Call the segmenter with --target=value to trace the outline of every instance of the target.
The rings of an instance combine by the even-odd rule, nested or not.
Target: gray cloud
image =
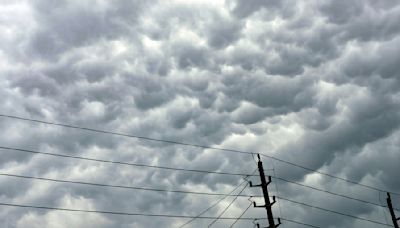
[[[0,73],[3,77],[0,81],[1,113],[22,116],[168,140],[270,154],[286,160],[372,186],[399,192],[398,170],[400,141],[399,120],[399,27],[400,7],[397,1],[310,1],[304,2],[282,1],[124,1],[38,1],[3,1],[0,5]],[[174,167],[248,173],[257,167],[250,155],[140,140],[1,118],[0,124],[3,134],[0,145],[109,160]],[[0,202],[100,210],[187,215],[195,215],[216,201],[218,197],[129,190],[0,177]],[[1,172],[71,180],[191,191],[228,192],[242,181],[240,176],[227,176],[160,170],[58,158],[1,150],[0,165]],[[9,227],[178,227],[185,219],[155,218],[76,213],[14,208],[1,206],[0,219]],[[271,194],[383,222],[385,216],[381,208],[347,200],[276,180],[270,187]],[[263,158],[267,173],[338,193],[380,204],[386,200],[384,194]],[[370,223],[327,213],[278,200],[279,207],[274,207],[274,215],[324,227],[376,227]],[[224,215],[237,217],[249,203],[246,198],[239,198]],[[265,217],[265,211],[252,208],[244,216]],[[206,215],[216,215],[229,203],[228,198]],[[210,221],[197,219],[187,227],[206,227]],[[228,227],[232,221],[218,221],[214,227]],[[241,221],[236,227],[251,227],[251,222]],[[247,188],[245,193],[260,194],[259,189]],[[394,205],[400,205],[400,199],[393,197]],[[287,222],[283,226],[287,228],[298,226]]]

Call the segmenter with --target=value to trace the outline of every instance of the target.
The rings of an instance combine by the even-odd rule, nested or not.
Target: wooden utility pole
[[[387,204],[390,211],[391,216],[392,218],[393,224],[395,228],[399,228],[399,226],[397,222],[397,220],[399,220],[400,218],[396,218],[396,215],[395,215],[391,200],[390,193],[387,193]]]
[[[261,187],[262,189],[265,202],[265,205],[257,206],[255,202],[253,203],[255,208],[256,207],[262,207],[266,208],[269,225],[268,228],[274,228],[278,227],[281,223],[280,224],[280,219],[278,219],[278,224],[275,224],[272,211],[272,205],[276,202],[275,197],[274,195],[272,204],[269,199],[268,186],[271,182],[271,176],[268,176],[268,182],[267,182],[265,177],[263,165],[260,158],[260,154],[257,155],[258,159],[258,167],[261,183],[260,185],[253,185],[251,181],[250,183],[250,187]]]

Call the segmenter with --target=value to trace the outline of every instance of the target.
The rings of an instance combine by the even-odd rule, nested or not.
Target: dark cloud
[[[84,3],[77,1],[52,1],[50,4],[46,1],[34,1],[33,6],[35,19],[41,26],[32,35],[31,43],[29,46],[33,53],[45,58],[58,58],[60,53],[70,50],[71,47],[77,47],[84,46],[99,40],[116,38],[118,34],[125,33],[130,34],[129,30],[126,31],[127,27],[134,29],[141,11],[145,4],[140,1],[128,1],[122,0],[113,3],[112,5],[104,2],[100,3]]]
[[[3,1],[0,5],[0,75],[0,106],[3,113],[162,139],[269,154],[302,165],[383,189],[400,192],[398,169],[400,141],[399,78],[399,27],[400,7],[397,1],[309,1],[305,2],[252,0],[202,1],[92,1],[38,1]],[[248,173],[257,167],[251,155],[141,140],[0,118],[1,137],[0,145],[109,160],[183,168]],[[130,190],[26,180],[1,176],[0,202],[98,210],[189,215],[195,215],[216,201],[219,197]],[[23,153],[1,149],[0,172],[70,180],[165,189],[212,192],[228,192],[242,181],[242,176],[225,176],[107,164]],[[178,227],[185,219],[157,218],[87,214],[1,207],[0,220],[10,227]],[[274,179],[270,189],[272,194],[382,222],[385,216],[381,208],[340,198]],[[304,184],[380,204],[386,200],[384,194],[277,162],[263,157],[267,174],[298,181]],[[322,227],[376,227],[372,224],[279,200],[273,214]],[[241,198],[226,212],[226,216],[238,216],[248,204],[247,198]],[[206,215],[216,215],[229,203],[228,198]],[[265,210],[250,209],[245,216],[265,216]],[[210,221],[196,220],[187,227],[206,227]],[[228,227],[231,221],[218,221],[214,227]],[[245,193],[260,194],[259,189],[247,188]],[[242,221],[236,227],[249,227],[251,223]],[[393,197],[394,205],[400,205],[400,199]],[[285,222],[285,228],[298,226]]]
[[[239,17],[246,17],[262,9],[264,9],[270,13],[270,11],[278,10],[279,11],[282,7],[283,6],[285,1],[278,1],[274,0],[270,1],[254,0],[246,1],[242,0],[238,0],[233,3],[234,4],[233,13]]]
[[[209,27],[208,33],[207,35],[208,39],[208,43],[214,48],[223,48],[229,45],[230,45],[238,39],[240,38],[240,33],[243,26],[243,24],[237,21],[230,19],[223,19],[217,18],[219,19],[214,20],[210,26]]]

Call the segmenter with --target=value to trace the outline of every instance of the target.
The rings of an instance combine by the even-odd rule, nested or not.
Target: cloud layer
[[[0,81],[1,113],[114,131],[160,139],[263,153],[271,155],[318,170],[390,191],[399,192],[400,127],[400,4],[396,1],[295,1],[229,0],[208,1],[192,0],[145,1],[135,0],[50,1],[37,0],[33,1],[1,1],[0,6]],[[244,173],[252,172],[257,166],[250,155],[146,141],[1,118],[0,127],[5,134],[0,139],[0,145],[56,153],[164,166]],[[1,176],[0,202],[70,208],[163,214],[196,215],[216,201],[218,197],[139,191],[25,180]],[[59,179],[192,191],[228,192],[241,182],[241,177],[189,173],[130,167],[20,153],[1,149],[0,166],[1,172]],[[0,219],[9,227],[176,227],[188,220],[180,219],[106,215],[23,209],[1,206]],[[388,212],[379,207],[351,201],[275,180],[270,189],[272,194],[386,223]],[[264,158],[267,173],[316,187],[385,205],[386,194],[347,183]],[[300,206],[281,200],[274,209],[275,215],[323,227],[377,227],[373,224]],[[226,212],[225,216],[237,216],[248,206],[247,198],[241,198]],[[263,209],[251,208],[244,217],[266,217]],[[229,204],[226,200],[207,214],[214,217]],[[187,227],[205,227],[210,221],[197,219]],[[226,227],[233,222],[220,220],[213,227]],[[239,221],[236,227],[250,227],[252,221]],[[392,202],[400,208],[400,199],[395,195]],[[245,189],[247,193],[260,193],[259,189]],[[286,222],[284,228],[299,226]]]

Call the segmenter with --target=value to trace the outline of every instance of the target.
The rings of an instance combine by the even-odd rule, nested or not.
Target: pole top
[[[258,160],[261,161],[260,156],[260,154],[257,154]]]

